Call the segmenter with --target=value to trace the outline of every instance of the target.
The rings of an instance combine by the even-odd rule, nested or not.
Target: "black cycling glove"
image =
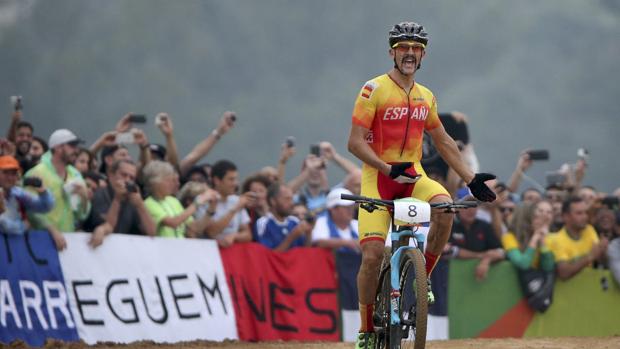
[[[496,197],[495,193],[485,184],[485,181],[495,179],[496,177],[495,175],[487,173],[477,173],[473,179],[468,185],[469,188],[473,196],[477,199],[481,201],[490,202],[495,201]]]
[[[418,175],[414,176],[405,171],[412,166],[412,162],[405,162],[401,163],[391,164],[391,169],[389,175],[393,180],[401,184],[413,184],[422,176]]]

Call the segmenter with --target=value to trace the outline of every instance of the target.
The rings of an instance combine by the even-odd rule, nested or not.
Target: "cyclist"
[[[484,182],[495,178],[492,174],[482,173],[474,174],[462,159],[456,143],[446,132],[438,117],[435,97],[430,90],[414,81],[415,72],[419,69],[428,43],[428,36],[423,27],[415,22],[403,22],[393,26],[389,33],[389,54],[395,66],[388,72],[365,83],[356,100],[352,117],[352,125],[348,142],[348,150],[363,162],[361,195],[376,198],[389,199],[412,197],[432,203],[452,201],[448,191],[427,176],[420,164],[424,130],[428,131],[443,159],[463,179],[477,199],[489,202],[495,200],[495,194]],[[379,270],[382,259],[390,218],[386,211],[376,211],[372,214],[360,209],[359,216],[359,236],[362,252],[362,262],[358,275],[358,289],[360,306],[361,326],[355,348],[374,348],[375,336],[372,319]],[[453,215],[438,213],[433,215],[425,254],[427,274],[431,272],[450,234]],[[429,287],[429,302],[433,303],[434,299]]]

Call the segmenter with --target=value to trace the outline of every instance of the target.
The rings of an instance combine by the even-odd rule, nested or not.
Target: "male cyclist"
[[[348,142],[348,150],[363,162],[361,195],[376,198],[389,199],[412,197],[432,203],[452,201],[448,191],[426,175],[420,163],[424,130],[430,134],[438,151],[447,164],[467,183],[473,195],[481,201],[493,201],[496,195],[484,182],[496,177],[485,173],[474,174],[462,159],[456,143],[446,132],[438,117],[436,101],[430,90],[414,81],[415,73],[420,67],[429,37],[421,25],[413,22],[403,22],[394,26],[389,33],[389,54],[395,66],[387,73],[365,83],[356,100],[352,117],[352,125]],[[355,348],[374,348],[375,336],[372,318],[379,271],[390,219],[386,211],[376,211],[371,214],[363,210],[359,210],[359,236],[362,252],[362,263],[357,278],[360,307],[361,327]],[[438,212],[433,214],[425,255],[427,275],[431,272],[449,237],[452,224],[452,215]],[[429,302],[435,301],[429,290]]]

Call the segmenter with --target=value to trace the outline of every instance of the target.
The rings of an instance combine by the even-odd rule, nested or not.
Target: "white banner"
[[[108,236],[100,247],[93,249],[86,245],[91,235],[86,233],[64,233],[68,248],[59,254],[71,308],[75,318],[80,338],[90,345],[99,341],[128,342],[143,340],[152,340],[158,342],[174,342],[200,339],[217,341],[238,338],[233,307],[222,263],[217,245],[214,241],[193,239],[175,239],[115,234]]]

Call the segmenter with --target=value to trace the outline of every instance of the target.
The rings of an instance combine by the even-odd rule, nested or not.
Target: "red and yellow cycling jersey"
[[[409,94],[385,73],[365,83],[356,99],[352,119],[353,124],[361,126],[370,130],[366,140],[379,158],[386,162],[416,162],[421,160],[422,154],[422,142],[424,130],[432,130],[440,125],[435,98],[431,91],[422,85],[415,83]]]

